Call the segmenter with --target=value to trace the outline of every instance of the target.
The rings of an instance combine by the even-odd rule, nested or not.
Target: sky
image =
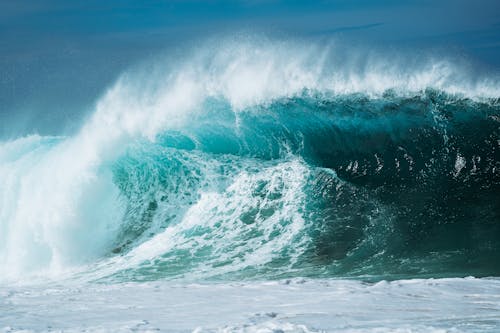
[[[71,131],[78,127],[82,118],[108,86],[126,69],[143,60],[198,40],[220,34],[230,34],[236,31],[253,32],[281,38],[333,38],[368,48],[438,49],[467,59],[491,71],[500,71],[500,0],[324,0],[320,1],[300,0],[232,0],[183,0],[160,1],[102,0],[72,1],[52,0],[1,0],[0,5],[0,139],[21,133],[59,134],[60,130]]]

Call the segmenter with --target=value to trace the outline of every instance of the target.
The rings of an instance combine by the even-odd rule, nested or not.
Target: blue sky
[[[500,70],[500,0],[411,0],[407,1],[385,0],[331,0],[315,1],[251,0],[229,1],[216,0],[198,1],[194,0],[176,1],[115,1],[5,0],[0,2],[0,137],[10,136],[13,131],[55,132],[55,126],[73,127],[77,125],[84,110],[88,109],[103,91],[123,70],[141,60],[184,43],[216,34],[243,30],[283,37],[318,38],[333,38],[368,47],[415,48],[443,49],[496,71]]]

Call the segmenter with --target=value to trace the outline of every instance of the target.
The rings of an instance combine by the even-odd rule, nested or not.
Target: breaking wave
[[[386,278],[424,276],[500,275],[500,206],[498,202],[500,179],[500,86],[495,78],[475,78],[462,68],[442,60],[382,61],[366,55],[340,56],[336,48],[287,42],[265,41],[225,42],[216,47],[202,47],[174,64],[152,66],[124,74],[96,105],[96,109],[74,137],[28,136],[0,144],[0,276],[6,280],[35,275],[56,276],[70,272],[93,280],[218,279],[270,279],[296,276]]]

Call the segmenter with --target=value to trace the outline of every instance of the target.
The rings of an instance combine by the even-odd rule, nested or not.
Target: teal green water
[[[320,277],[347,277],[371,279],[412,277],[487,276],[500,274],[500,106],[499,100],[473,101],[430,90],[419,95],[402,98],[389,92],[382,97],[370,98],[364,95],[328,96],[308,92],[301,97],[285,98],[237,112],[224,100],[212,99],[206,101],[189,126],[163,132],[155,141],[135,141],[111,166],[114,182],[126,207],[123,222],[109,250],[109,257],[136,257],[146,247],[161,244],[154,254],[107,276],[105,280],[148,280],[189,277],[211,279],[271,279],[297,276]]]

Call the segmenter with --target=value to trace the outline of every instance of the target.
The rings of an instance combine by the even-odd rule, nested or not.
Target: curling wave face
[[[240,43],[224,42],[220,48],[203,47],[177,66],[155,66],[123,76],[98,103],[95,112],[73,137],[47,137],[31,136],[0,144],[0,277],[10,280],[21,276],[75,274],[91,280],[117,281],[166,279],[271,279],[291,276],[389,278],[425,276],[499,275],[500,208],[498,201],[500,178],[500,96],[498,80],[475,78],[447,62],[431,60],[388,64],[366,56],[342,57],[335,49],[294,43],[253,41]]]

